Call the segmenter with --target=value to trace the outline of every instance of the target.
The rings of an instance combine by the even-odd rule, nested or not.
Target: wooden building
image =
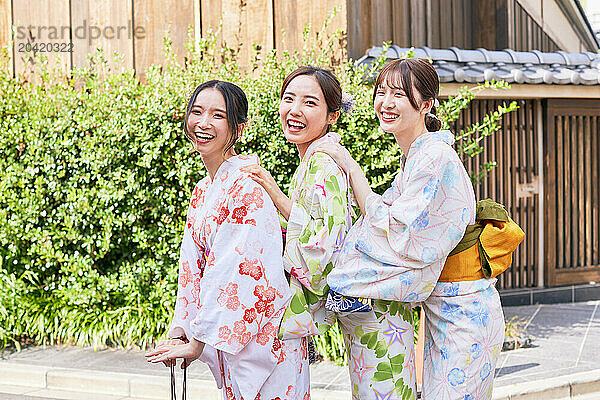
[[[371,22],[371,29],[359,32],[364,41],[356,45],[356,52],[369,40],[373,43],[391,35],[393,45],[385,57],[396,58],[411,47],[416,47],[416,56],[432,59],[440,77],[442,96],[457,94],[459,88],[493,79],[501,79],[511,83],[511,90],[479,92],[477,98],[463,113],[453,128],[457,129],[481,119],[503,102],[517,101],[520,109],[503,117],[501,131],[486,140],[484,152],[475,158],[464,160],[468,170],[475,171],[484,160],[498,160],[498,166],[476,188],[477,198],[491,197],[506,205],[513,218],[526,230],[526,239],[515,254],[511,268],[499,277],[504,304],[524,304],[549,301],[577,301],[600,297],[600,264],[600,68],[599,43],[577,0],[490,0],[485,2],[464,0],[436,1],[405,0],[412,13],[400,17],[392,11],[392,28]],[[381,54],[382,48],[369,49],[359,62],[366,62]],[[373,10],[367,21],[378,21]],[[425,28],[415,20],[427,21]],[[452,23],[443,23],[442,19],[450,19]]]
[[[101,46],[109,57],[116,51],[123,56],[123,68],[136,70],[141,74],[150,64],[161,64],[163,59],[163,36],[170,35],[176,53],[183,57],[189,28],[194,38],[203,36],[225,19],[221,29],[221,38],[230,46],[241,46],[241,63],[249,62],[253,43],[264,49],[282,48],[293,50],[301,47],[304,28],[308,24],[318,29],[334,10],[338,11],[328,27],[332,31],[341,29],[347,33],[347,54],[354,59],[360,58],[368,48],[389,41],[401,47],[459,48],[466,49],[485,48],[491,50],[510,48],[517,51],[539,50],[545,52],[562,50],[571,53],[598,50],[598,44],[576,0],[244,0],[30,0],[24,1],[0,0],[0,47],[10,46],[9,52],[13,73],[22,72],[27,54],[26,44],[52,44],[52,51],[45,52],[52,64],[58,65],[66,71],[85,65],[87,54]]]

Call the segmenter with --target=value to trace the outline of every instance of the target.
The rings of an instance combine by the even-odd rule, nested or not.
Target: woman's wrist
[[[194,338],[192,338],[188,343],[196,354],[199,355],[203,350],[204,346],[204,342],[202,342]]]
[[[291,211],[292,202],[290,198],[283,193],[279,188],[276,196],[276,200],[275,205],[279,211],[286,220],[288,220],[290,215]]]

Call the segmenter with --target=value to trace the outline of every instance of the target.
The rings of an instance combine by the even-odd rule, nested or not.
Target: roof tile
[[[528,52],[519,52],[509,49],[498,51],[492,51],[481,48],[474,50],[464,50],[453,47],[446,49],[431,49],[427,47],[413,48],[416,58],[428,58],[432,60],[442,83],[458,82],[479,83],[492,80],[504,80],[511,83],[576,85],[600,85],[600,55],[591,52],[581,53],[568,53],[561,51],[553,53],[545,53],[535,50]],[[356,62],[360,65],[364,64],[368,65],[383,54],[383,47],[374,47],[367,50],[366,54]],[[388,60],[399,58],[412,49],[392,45],[385,54]]]

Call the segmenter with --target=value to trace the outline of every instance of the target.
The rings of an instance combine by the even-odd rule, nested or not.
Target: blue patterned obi
[[[325,306],[326,309],[331,311],[338,312],[367,312],[372,310],[372,300],[368,298],[362,298],[348,297],[336,292],[332,290],[329,290]]]

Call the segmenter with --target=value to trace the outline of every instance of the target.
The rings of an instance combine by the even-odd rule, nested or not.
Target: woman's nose
[[[205,128],[210,126],[210,117],[208,114],[204,114],[199,117],[198,124],[201,128]]]
[[[394,104],[393,100],[393,96],[387,94],[385,95],[384,96],[382,102],[382,107],[387,109],[388,108],[392,108]]]
[[[290,113],[293,115],[297,115],[301,114],[301,106],[299,102],[298,101],[294,101],[291,105],[290,109]]]

